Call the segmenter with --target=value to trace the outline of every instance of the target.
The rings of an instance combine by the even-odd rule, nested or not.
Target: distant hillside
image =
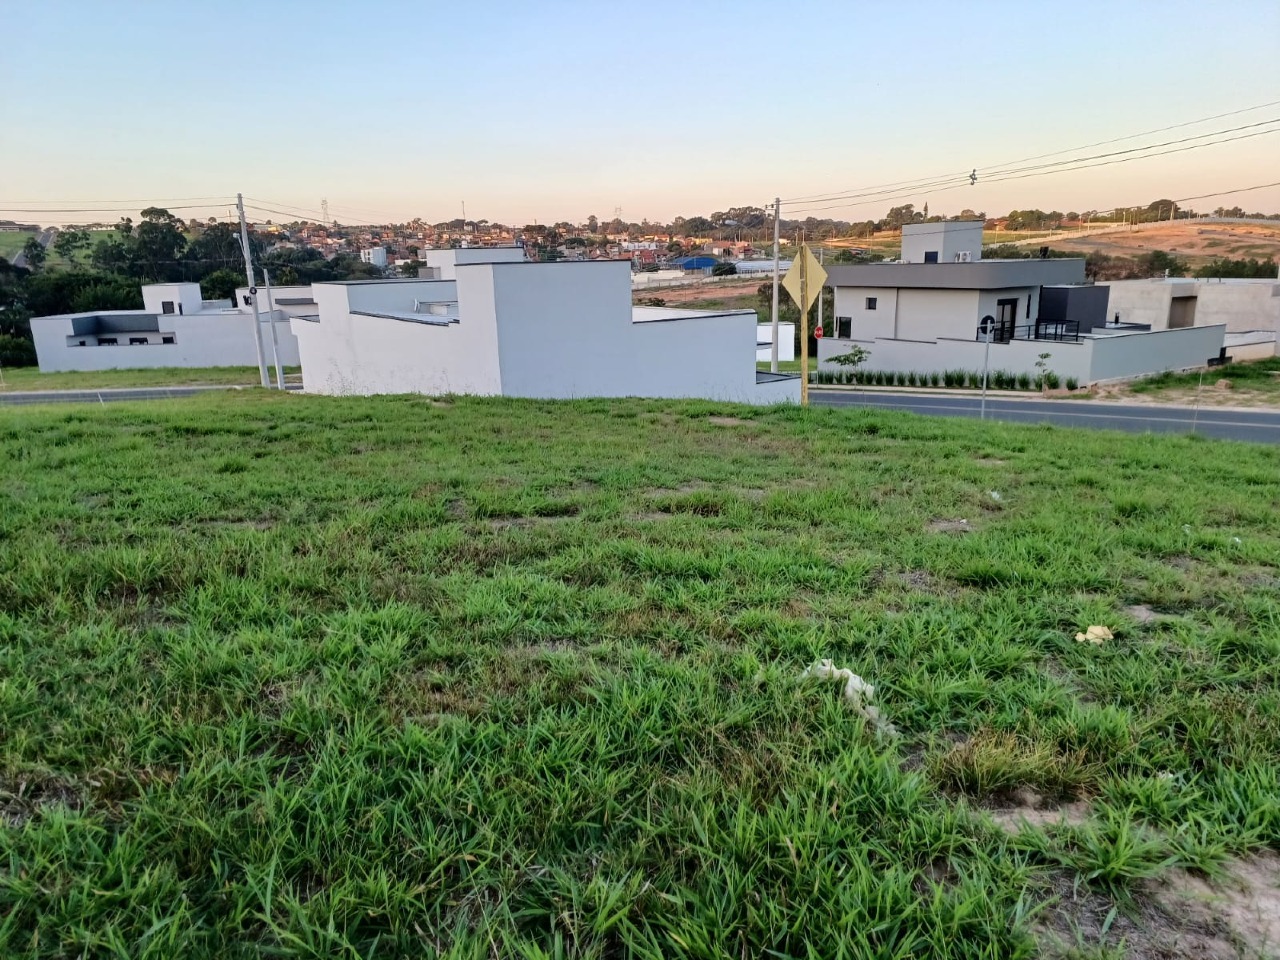
[[[1053,249],[1087,254],[1093,252],[1122,257],[1135,257],[1158,250],[1170,253],[1187,262],[1194,268],[1215,259],[1280,259],[1280,224],[1209,222],[1189,220],[1155,224],[1140,224],[1132,230],[1122,230],[1080,237],[1060,234],[1045,240]]]

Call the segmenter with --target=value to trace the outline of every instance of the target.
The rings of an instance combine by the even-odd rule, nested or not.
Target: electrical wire
[[[1010,175],[1070,166],[1090,161],[1132,154],[1143,153],[1161,148],[1264,126],[1280,122],[1280,117],[1189,137],[1099,154],[1025,167],[993,170],[981,178],[979,182],[992,183],[1014,178]],[[916,193],[951,184],[962,186],[971,186],[970,174],[966,174],[922,183],[911,187]],[[892,190],[883,190],[855,193],[828,195],[812,203],[879,197],[906,187]],[[1218,142],[1229,142],[1230,138]],[[1206,142],[1203,146],[1214,145]]]
[[[1139,156],[1126,156],[1093,163],[1086,163],[1073,167],[1066,167],[992,178],[981,181],[986,184],[997,183],[1088,169],[1189,151],[1280,132],[1280,127],[1246,134],[1205,143],[1188,145]],[[922,190],[914,190],[895,196],[882,196],[853,202],[803,207],[791,210],[791,214],[850,208],[888,202],[900,199],[909,199],[919,195]],[[968,180],[961,182],[929,189],[930,194],[971,187]]]
[[[1058,150],[1014,160],[1001,161],[997,164],[987,165],[987,169],[1028,162],[1079,150],[1102,146],[1168,131],[1254,111],[1280,104],[1280,99],[1264,103],[1129,135]],[[817,201],[839,198],[845,194],[861,190],[871,190],[889,187],[900,187],[939,180],[948,180],[953,177],[969,175],[970,170],[923,177],[912,180],[897,181],[820,194],[783,198],[782,203]]]

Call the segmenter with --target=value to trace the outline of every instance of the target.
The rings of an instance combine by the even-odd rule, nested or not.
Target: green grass
[[[259,373],[256,367],[174,368],[132,369],[43,373],[34,367],[0,369],[0,392],[55,390],[97,389],[202,385],[258,385]],[[285,367],[286,383],[289,376],[300,372],[300,368]]]
[[[791,360],[779,360],[778,365],[778,372],[783,373],[787,373],[800,374],[800,362],[799,358]],[[771,361],[757,361],[757,370],[767,372],[771,370]],[[817,359],[814,357],[810,357],[810,367],[811,371],[815,371],[817,367]]]
[[[1280,460],[1274,447],[924,418],[882,411],[751,409],[702,402],[339,399],[250,392],[157,403],[6,411],[0,441],[0,955],[7,957],[1028,957],[1053,892],[1078,886],[1105,902],[1141,899],[1143,878],[1280,844]],[[1027,786],[1057,800],[1092,797],[1095,818],[1083,826],[1007,835],[981,812]],[[828,683],[796,680],[819,657],[866,677],[898,738],[876,735]],[[1116,638],[1099,647],[1074,642],[1076,631],[1109,624]],[[1138,602],[1166,615],[1143,625],[1122,610]],[[971,533],[942,532],[934,522],[960,518]]]
[[[31,232],[3,231],[0,234],[0,256],[11,261],[22,249],[28,239],[38,235]]]
[[[1270,396],[1280,401],[1280,357],[1257,361],[1229,364],[1200,373],[1164,373],[1133,382],[1129,387],[1131,392],[1156,395],[1171,390],[1196,390],[1202,382],[1210,387],[1222,378],[1231,381],[1233,390],[1247,391],[1252,394]]]

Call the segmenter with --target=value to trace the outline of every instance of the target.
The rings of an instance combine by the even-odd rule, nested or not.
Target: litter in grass
[[[1001,502],[1003,498],[1001,494],[997,491],[991,490],[993,491],[988,491],[988,494],[991,499],[996,502]]]
[[[895,736],[897,732],[896,728],[882,717],[878,707],[870,703],[874,696],[875,687],[867,682],[847,668],[835,668],[831,659],[824,659],[813,664],[802,673],[800,680],[815,679],[833,679],[845,681],[843,697],[851,706],[865,717],[877,730],[890,736]]]
[[[1115,639],[1112,633],[1106,626],[1095,625],[1091,625],[1085,633],[1077,633],[1075,636],[1076,641],[1082,643],[1086,642],[1095,645],[1100,645],[1105,641]]]
[[[932,521],[928,524],[928,528],[929,532],[941,533],[958,533],[965,534],[970,533],[972,529],[967,519],[961,519],[950,520],[940,519]]]

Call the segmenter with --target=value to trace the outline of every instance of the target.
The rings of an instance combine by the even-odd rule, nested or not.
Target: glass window
[[[878,298],[874,297],[867,297],[865,303],[865,309],[870,310],[876,310],[877,306]]]
[[[851,339],[851,318],[846,316],[836,317],[836,326],[835,335],[837,339]]]

